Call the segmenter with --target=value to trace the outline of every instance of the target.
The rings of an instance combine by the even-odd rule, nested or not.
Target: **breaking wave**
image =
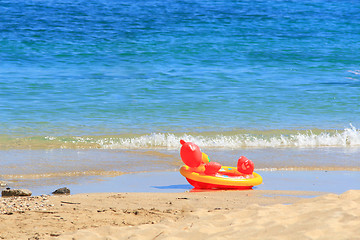
[[[171,149],[175,149],[179,148],[179,139],[194,142],[202,148],[225,148],[234,149],[251,147],[252,148],[269,148],[292,147],[360,147],[360,131],[352,126],[340,132],[328,132],[324,131],[319,133],[315,133],[312,131],[301,132],[286,134],[281,134],[281,132],[273,134],[266,133],[262,134],[247,134],[249,133],[230,135],[224,135],[220,134],[213,136],[197,136],[185,134],[179,136],[172,134],[164,134],[160,133],[141,136],[133,138],[107,138],[98,140],[97,143],[103,148],[111,149],[124,148],[147,148],[158,147]]]
[[[71,149],[152,149],[156,148],[173,149],[177,149],[180,147],[179,140],[182,139],[189,141],[194,142],[202,148],[216,148],[229,149],[252,148],[301,148],[324,147],[360,147],[360,130],[351,125],[350,127],[340,131],[336,130],[321,130],[317,129],[311,130],[288,130],[246,131],[247,130],[221,133],[212,132],[202,133],[156,133],[141,135],[137,135],[98,136],[65,137],[57,136],[44,136],[16,138],[7,136],[0,136],[0,149],[52,149],[56,148]]]

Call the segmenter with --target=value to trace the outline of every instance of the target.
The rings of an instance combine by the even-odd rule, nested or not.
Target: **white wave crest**
[[[152,134],[129,138],[119,138],[115,137],[109,138],[102,138],[95,141],[101,148],[108,149],[138,149],[157,148],[178,149],[180,146],[179,140],[183,139],[187,141],[196,143],[200,148],[217,148],[234,149],[251,147],[252,148],[271,148],[294,147],[298,148],[313,147],[360,147],[360,131],[355,128],[354,126],[350,125],[350,128],[347,128],[340,132],[328,132],[324,131],[318,134],[316,134],[309,130],[305,133],[283,134],[279,133],[271,136],[258,134],[238,134],[227,136],[221,134],[209,136],[195,136],[186,134],[180,135],[161,133],[154,133]]]

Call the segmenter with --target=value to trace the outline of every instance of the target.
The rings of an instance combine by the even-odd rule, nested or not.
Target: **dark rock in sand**
[[[10,189],[8,188],[2,191],[2,195],[3,197],[12,196],[31,196],[32,194],[33,193],[29,190],[25,189]]]
[[[53,192],[51,193],[56,194],[70,194],[70,189],[66,188],[68,187],[62,187],[64,188],[60,188],[56,190]]]

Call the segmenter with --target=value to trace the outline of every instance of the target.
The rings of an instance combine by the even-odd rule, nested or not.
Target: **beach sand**
[[[351,190],[339,195],[317,192],[291,191],[250,190],[248,191],[224,191],[169,193],[99,193],[52,196],[44,196],[13,198],[1,198],[0,207],[3,211],[0,215],[0,239],[123,239],[258,239],[360,239],[360,190]]]

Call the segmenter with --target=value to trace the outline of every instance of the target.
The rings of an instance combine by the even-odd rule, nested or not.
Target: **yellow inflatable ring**
[[[206,175],[203,173],[196,172],[195,170],[185,165],[180,168],[180,172],[194,188],[203,189],[250,189],[254,186],[258,185],[262,183],[262,177],[258,174],[253,171],[253,178],[248,178],[243,176],[239,176],[239,172],[238,172],[236,167],[222,166],[218,173],[215,175]]]

